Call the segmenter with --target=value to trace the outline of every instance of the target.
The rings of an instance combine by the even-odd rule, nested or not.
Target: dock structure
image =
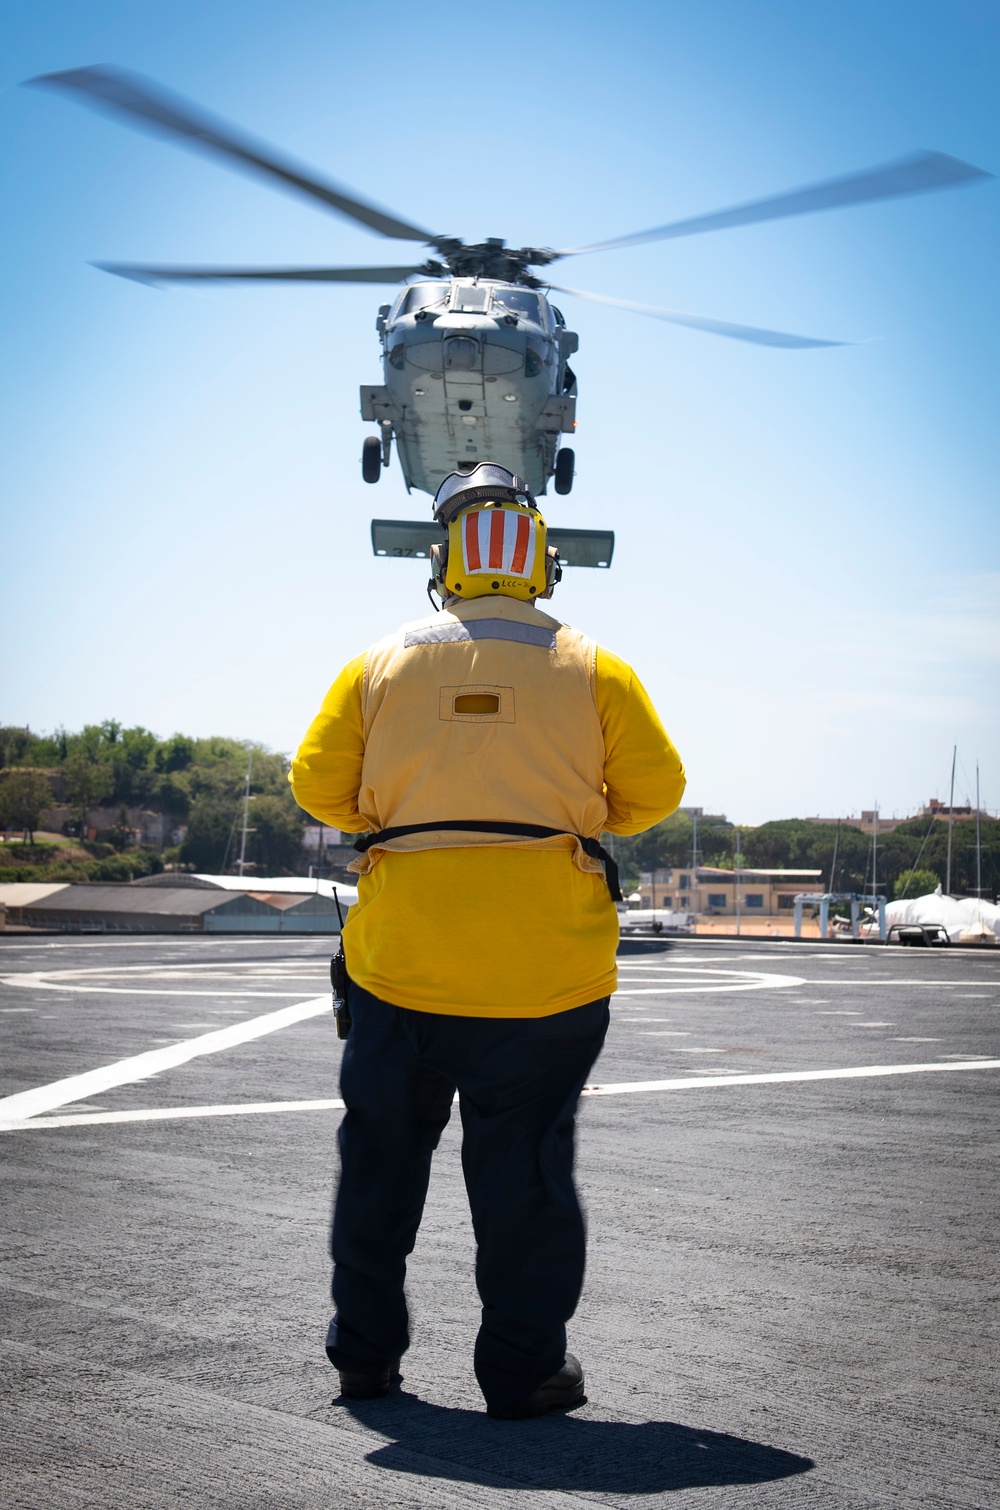
[[[850,911],[850,931],[853,938],[861,939],[861,909],[866,906],[878,919],[878,936],[881,943],[886,941],[886,897],[882,895],[871,896],[859,893],[833,892],[799,892],[794,897],[794,938],[801,939],[804,909],[808,908],[819,915],[819,938],[826,941],[829,937],[829,922],[831,905],[848,904]]]

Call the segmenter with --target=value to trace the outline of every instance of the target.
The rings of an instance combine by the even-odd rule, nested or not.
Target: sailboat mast
[[[830,878],[828,888],[829,893],[833,893],[835,888],[835,880],[841,821],[838,817],[836,828],[834,849],[831,864]]]
[[[245,782],[243,809],[243,817],[240,852],[238,864],[238,874],[241,878],[244,873],[245,853],[248,828],[248,821],[252,764],[253,751],[251,746],[249,754]]]
[[[981,869],[981,833],[979,764],[977,760],[976,771],[976,856],[977,878],[977,897],[981,902],[982,896]]]
[[[945,894],[951,895],[952,835],[955,773],[957,750],[957,743],[953,748],[953,756],[948,815],[947,845]]]

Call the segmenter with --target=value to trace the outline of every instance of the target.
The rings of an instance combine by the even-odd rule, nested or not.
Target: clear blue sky
[[[96,272],[90,259],[312,263],[392,262],[402,246],[18,81],[40,72],[111,62],[152,76],[413,220],[472,239],[499,234],[515,244],[582,245],[932,148],[1000,173],[1000,9],[984,0],[803,5],[800,0],[511,4],[424,10],[392,0],[367,8],[299,0],[13,4],[5,8],[0,170],[7,216],[0,301],[4,635],[0,719],[44,729],[113,717],[168,732],[225,733],[292,750],[339,665],[395,623],[424,611],[422,566],[371,558],[370,515],[427,517],[429,499],[406,495],[395,466],[375,489],[361,482],[357,384],[379,380],[375,288],[252,288],[156,292]],[[776,352],[676,329],[600,305],[563,301],[581,343],[577,482],[571,497],[546,500],[550,523],[615,526],[618,552],[610,573],[568,573],[555,609],[631,660],[654,697],[691,770],[687,800],[743,821],[870,808],[902,813],[946,791],[952,744],[958,741],[960,797],[982,761],[984,803],[999,806],[997,519],[1000,182],[583,258],[558,270],[576,286],[706,315],[859,343],[836,349]]]

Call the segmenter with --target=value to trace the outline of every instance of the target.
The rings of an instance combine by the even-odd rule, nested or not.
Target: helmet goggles
[[[534,498],[526,483],[521,478],[497,464],[481,463],[467,473],[450,473],[441,484],[434,498],[434,518],[446,527],[459,511],[473,503],[483,501],[506,502],[536,507]]]

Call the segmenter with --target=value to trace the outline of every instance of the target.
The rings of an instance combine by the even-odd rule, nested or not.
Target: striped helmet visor
[[[493,507],[489,509],[471,509],[460,518],[463,569],[467,576],[501,573],[505,576],[530,579],[535,567],[537,540],[536,518],[526,511]]]

